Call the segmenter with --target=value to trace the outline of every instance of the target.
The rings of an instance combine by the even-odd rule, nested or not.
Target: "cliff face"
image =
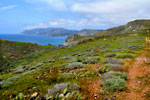
[[[75,45],[91,40],[102,37],[113,36],[124,34],[131,34],[139,31],[143,29],[149,28],[150,26],[150,20],[134,20],[136,21],[132,21],[128,23],[125,25],[117,27],[112,28],[102,31],[101,31],[89,36],[79,36],[81,37],[77,36],[79,37],[72,35],[74,36],[69,36],[66,40],[66,41],[63,46],[69,47]]]
[[[77,41],[80,37],[83,37],[78,34],[75,34],[71,36],[68,36],[64,44],[62,45],[64,46],[68,46],[69,47],[73,45],[73,44],[77,44]],[[75,39],[76,41],[76,42],[74,41]]]

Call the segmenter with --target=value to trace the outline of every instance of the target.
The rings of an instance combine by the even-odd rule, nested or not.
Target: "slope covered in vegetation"
[[[4,40],[0,40],[0,62],[1,66],[0,67],[0,71],[3,71],[8,69],[10,68],[7,68],[12,66],[13,68],[13,64],[20,59],[27,58],[25,57],[32,56],[32,54],[41,52],[49,49],[53,49],[57,47],[51,46],[42,46],[32,43],[30,43],[16,42]]]
[[[34,54],[25,58],[20,59],[14,64],[15,68],[10,70],[9,72],[4,72],[0,74],[0,99],[7,100],[17,98],[23,98],[26,100],[30,98],[35,98],[38,100],[42,99],[47,100],[55,99],[58,100],[65,100],[63,99],[72,100],[102,100],[110,98],[116,98],[120,100],[124,100],[117,94],[122,94],[122,96],[128,92],[128,85],[127,81],[129,81],[130,73],[128,77],[128,70],[130,67],[130,62],[132,62],[134,58],[138,56],[141,52],[145,46],[145,39],[147,35],[147,30],[142,28],[141,30],[136,31],[128,33],[120,34],[116,36],[113,35],[105,37],[98,38],[67,48],[63,47],[51,50],[48,50]]]

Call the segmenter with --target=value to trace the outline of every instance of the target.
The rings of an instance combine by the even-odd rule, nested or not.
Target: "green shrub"
[[[89,57],[84,59],[83,63],[87,64],[90,63],[88,64],[93,64],[98,63],[98,62],[100,59],[100,57],[96,57],[98,56],[94,57]]]
[[[122,90],[126,88],[127,87],[126,82],[124,79],[118,78],[111,78],[113,79],[109,79],[99,84],[103,87],[104,91],[109,92],[109,91],[113,92]]]
[[[72,63],[67,64],[61,69],[76,69],[84,67],[84,64],[81,62],[74,62]]]
[[[134,58],[135,56],[136,55],[126,54],[121,54],[116,56],[118,57],[116,58]]]
[[[112,71],[105,73],[102,77],[104,81],[112,78],[119,78],[127,80],[128,76],[127,73],[117,72]]]
[[[117,55],[114,53],[107,53],[106,52],[105,57],[115,57]]]
[[[123,70],[123,66],[119,64],[105,64],[106,67],[107,65],[109,69],[114,71]]]
[[[4,59],[2,54],[0,52],[0,60],[3,60]]]
[[[73,79],[78,75],[75,73],[62,73],[64,74],[60,74],[57,78],[57,81],[63,81]]]
[[[109,71],[109,66],[105,65],[103,66],[98,68],[98,72],[100,73],[104,73]]]
[[[23,100],[24,96],[22,93],[18,93],[20,94],[17,96],[16,95],[16,100]]]

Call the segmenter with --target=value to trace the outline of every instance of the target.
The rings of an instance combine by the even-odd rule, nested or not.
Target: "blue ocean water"
[[[27,42],[36,43],[40,45],[46,45],[51,44],[57,46],[58,46],[64,43],[66,38],[67,37],[57,37],[43,36],[39,36],[29,35],[15,34],[0,34],[0,39],[14,41],[23,42]]]

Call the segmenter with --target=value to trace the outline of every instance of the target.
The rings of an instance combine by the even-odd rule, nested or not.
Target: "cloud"
[[[29,25],[24,27],[24,29],[44,28],[51,27],[66,27],[64,28],[72,27],[93,28],[91,27],[102,28],[107,28],[118,25],[121,25],[133,20],[138,19],[150,19],[150,8],[149,3],[150,5],[150,0],[128,0],[130,1],[124,0],[78,0],[74,1],[68,0],[26,0],[26,1],[34,4],[36,3],[40,5],[42,4],[46,4],[49,7],[54,9],[55,13],[53,17],[56,17],[60,19],[52,20],[51,18],[49,22],[42,23],[35,25]],[[67,12],[64,13],[62,12],[67,11],[68,14],[70,14],[69,16],[63,15]],[[57,10],[62,11],[60,15],[59,16],[59,12],[57,12]],[[46,12],[49,13],[51,12]]]
[[[10,5],[6,6],[0,7],[0,11],[11,9],[15,8],[17,6],[15,5]]]
[[[150,0],[132,0],[128,1],[124,0],[100,0],[102,1],[94,0],[96,1],[86,2],[81,2],[73,4],[71,8],[72,11],[78,13],[82,14],[87,18],[92,18],[90,19],[97,18],[102,21],[100,22],[106,23],[107,21],[108,25],[110,23],[117,24],[121,24],[131,20],[138,19],[146,18],[150,18],[150,8],[149,3],[150,5]]]
[[[86,27],[84,26],[88,27],[101,26],[99,25],[103,26],[105,24],[101,24],[98,19],[94,19],[90,21],[86,19],[75,20],[67,19],[56,19],[58,20],[53,20],[49,22],[45,23],[41,23],[36,25],[28,25],[23,27],[24,30],[28,30],[37,28],[41,28],[56,27],[80,27],[81,28],[82,27]],[[95,25],[92,24],[95,23]]]
[[[67,6],[65,2],[62,0],[24,0],[29,3],[36,4],[34,3],[41,5],[42,4],[46,4],[47,6],[56,10],[61,10],[59,11],[67,10]]]

